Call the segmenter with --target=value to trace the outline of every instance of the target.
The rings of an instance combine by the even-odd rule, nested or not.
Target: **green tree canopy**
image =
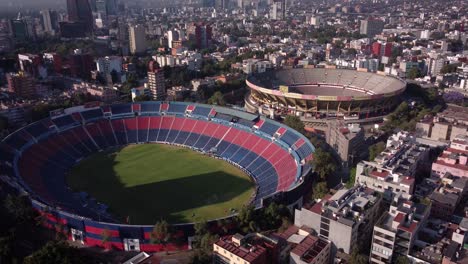
[[[34,216],[34,212],[29,201],[27,197],[23,196],[15,196],[10,194],[9,193],[4,201],[4,206],[8,211],[10,214],[14,216],[17,221],[24,221],[31,220]]]
[[[284,124],[285,124],[290,127],[303,134],[305,133],[304,124],[300,119],[300,118],[296,116],[292,116],[288,115],[284,120]]]
[[[208,104],[212,104],[217,105],[224,106],[226,105],[223,94],[219,91],[216,91],[208,100]]]
[[[400,255],[396,258],[395,263],[396,264],[409,264],[411,263],[408,257],[406,256]]]
[[[143,95],[136,96],[133,100],[135,102],[150,101],[151,99],[152,98],[148,95],[143,94]]]
[[[459,63],[451,63],[453,64],[448,64],[443,66],[440,71],[440,73],[445,74],[449,73],[456,72],[458,67],[462,65]]]
[[[420,68],[415,67],[413,68],[412,68],[407,72],[406,77],[410,79],[414,79],[420,77],[421,77],[421,73],[419,69]]]
[[[369,147],[369,160],[372,161],[386,148],[386,144],[383,142],[379,142],[375,144],[374,144]]]
[[[329,191],[328,186],[327,188],[327,183],[324,181],[320,181],[315,184],[313,188],[313,199],[322,199]]]
[[[253,232],[251,231],[256,231],[255,228],[254,224],[256,219],[255,218],[255,211],[253,205],[249,205],[247,206],[242,207],[237,216],[236,219],[239,226],[244,233]]]
[[[367,256],[363,254],[361,254],[357,248],[358,247],[354,247],[351,253],[350,258],[350,263],[353,264],[367,264],[369,261]]]
[[[24,264],[32,264],[55,263],[71,264],[78,263],[86,263],[82,256],[81,257],[77,248],[71,247],[65,242],[57,242],[49,242],[42,248],[24,259]]]
[[[318,147],[315,152],[313,157],[312,164],[314,167],[315,172],[319,173],[320,178],[324,180],[327,176],[331,174],[335,171],[336,167],[335,161],[330,153],[326,151],[322,148]]]
[[[353,187],[355,185],[356,175],[356,167],[355,167],[351,169],[349,174],[349,178],[346,184],[346,187],[349,188]]]
[[[170,227],[167,221],[163,220],[159,220],[155,225],[151,234],[151,242],[154,244],[159,243],[164,245],[168,243],[170,241],[171,237]]]

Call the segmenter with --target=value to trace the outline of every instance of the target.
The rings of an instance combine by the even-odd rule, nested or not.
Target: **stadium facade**
[[[22,128],[5,138],[0,144],[0,178],[10,189],[18,194],[26,194],[31,199],[33,207],[43,216],[43,225],[64,233],[72,240],[93,246],[103,246],[121,250],[154,251],[188,249],[187,238],[193,234],[193,224],[174,224],[175,232],[183,243],[170,243],[166,245],[152,244],[153,224],[145,225],[130,225],[107,212],[107,207],[86,194],[73,192],[66,184],[65,175],[71,168],[83,159],[96,152],[122,145],[152,143],[171,144],[181,146],[219,158],[237,166],[247,173],[256,184],[256,193],[251,202],[257,209],[274,199],[284,201],[292,207],[302,206],[302,197],[307,190],[306,183],[310,182],[309,174],[313,168],[306,162],[313,158],[314,147],[303,135],[279,123],[246,112],[213,106],[188,103],[142,102],[101,106],[82,106],[55,112],[53,117],[44,119]]]
[[[399,78],[373,73],[342,69],[316,68],[295,68],[272,71],[254,75],[247,78],[246,83],[250,90],[245,99],[246,109],[250,112],[273,116],[281,116],[289,114],[300,116],[305,120],[325,120],[329,119],[362,120],[384,116],[394,109],[400,101],[399,96],[405,91],[406,83]]]

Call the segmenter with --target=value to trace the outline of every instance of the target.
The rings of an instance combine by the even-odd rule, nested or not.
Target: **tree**
[[[329,191],[328,186],[327,188],[327,184],[325,181],[321,181],[317,183],[316,183],[313,188],[313,199],[322,199]]]
[[[85,262],[82,256],[81,257],[77,248],[71,247],[65,242],[61,241],[61,242],[52,241],[54,242],[49,242],[43,247],[29,256],[24,259],[24,264],[31,264],[54,263],[61,263],[68,264],[81,263],[85,263]]]
[[[171,240],[171,236],[170,227],[167,221],[163,220],[159,220],[155,225],[151,234],[150,241],[154,244],[162,244],[164,247]]]
[[[413,68],[411,68],[408,72],[406,76],[406,77],[410,79],[414,79],[419,77],[421,76],[421,72],[420,72],[419,68],[415,67]]]
[[[288,219],[290,216],[289,210],[282,204],[278,204],[274,202],[273,202],[268,205],[268,206],[264,208],[260,211],[261,215],[258,217],[260,221],[257,221],[262,225],[261,228],[263,230],[268,230],[277,228],[277,227],[282,225],[283,221],[284,218]]]
[[[213,104],[217,105],[224,106],[226,105],[223,94],[219,91],[216,91],[208,100],[208,104]]]
[[[130,93],[131,89],[139,86],[138,77],[137,75],[133,73],[129,73],[127,77],[127,80],[123,83],[122,87],[121,92],[126,93]]]
[[[248,205],[241,208],[236,218],[239,225],[239,226],[244,233],[248,233],[250,231],[257,231],[251,229],[254,227],[255,215],[254,207],[252,205]]]
[[[368,262],[368,258],[366,255],[360,254],[357,248],[355,247],[354,247],[351,253],[350,258],[350,264],[367,264]]]
[[[148,95],[143,94],[143,95],[136,96],[133,100],[135,102],[150,101],[151,99],[152,98]]]
[[[305,127],[303,122],[301,121],[299,117],[295,116],[292,116],[288,115],[284,120],[284,124],[285,124],[290,127],[303,134],[305,133],[304,127]]]
[[[206,252],[210,252],[212,249],[213,244],[219,239],[219,237],[218,235],[207,232],[198,239],[200,239],[199,244],[200,249],[201,249]]]
[[[194,253],[190,263],[193,264],[209,264],[213,263],[212,256],[210,253],[203,250],[195,250]]]
[[[34,216],[34,212],[28,199],[24,196],[16,196],[9,194],[8,194],[4,202],[4,206],[8,211],[16,220],[16,221],[23,222],[29,220],[31,220]]]
[[[375,144],[370,146],[369,149],[369,160],[372,161],[386,148],[386,144],[383,142],[379,142]]]
[[[314,168],[315,172],[316,172],[320,175],[321,179],[324,179],[329,175],[335,171],[336,167],[335,161],[329,152],[327,152],[320,147],[318,148],[317,148],[312,161],[312,164]]]
[[[0,260],[3,264],[3,262],[7,263],[6,259],[7,260],[10,259],[12,253],[13,247],[14,239],[12,234],[9,234],[9,235],[1,237],[0,238]]]
[[[195,239],[194,247],[197,248],[202,248],[202,238],[205,234],[209,233],[208,226],[207,222],[205,221],[201,221],[203,222],[199,222],[194,225],[195,235],[196,241]]]
[[[462,63],[455,63],[451,64],[448,64],[443,66],[440,71],[441,74],[445,74],[449,73],[456,72],[457,68],[462,65],[460,64]]]
[[[408,257],[406,256],[400,255],[396,258],[395,263],[396,264],[409,264],[411,263]]]
[[[349,174],[349,178],[346,184],[346,187],[349,188],[353,187],[355,185],[356,173],[356,167],[355,167],[351,169]]]
[[[287,230],[292,224],[291,220],[288,218],[287,217],[283,217],[282,219],[282,223],[280,227],[278,228],[278,232],[281,233]]]
[[[57,240],[68,240],[69,230],[67,226],[62,224],[63,223],[57,223],[56,225],[55,223],[56,239]]]

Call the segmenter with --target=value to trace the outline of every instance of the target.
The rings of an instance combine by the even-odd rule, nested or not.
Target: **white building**
[[[402,201],[397,205],[391,205],[389,211],[384,213],[374,227],[370,257],[370,264],[377,264],[394,263],[399,254],[404,256],[409,255],[418,237],[418,232],[425,224],[428,218],[430,211],[430,206],[426,206],[422,204],[416,204],[410,201]]]
[[[320,26],[323,22],[323,21],[322,17],[318,16],[312,16],[310,19],[310,25],[316,26],[316,27]]]
[[[106,57],[102,57],[97,59],[96,63],[97,71],[104,74],[111,74],[112,70],[119,74],[122,72],[122,58],[117,56],[108,56]]]
[[[178,32],[174,30],[171,30],[167,32],[168,46],[169,48],[173,48],[173,46],[172,42],[174,41],[178,41],[179,39],[179,34]]]
[[[247,60],[243,60],[242,67],[243,72],[247,74],[256,73],[262,73],[266,71],[267,69],[272,68],[272,64],[271,62],[266,60],[252,59],[245,59]]]

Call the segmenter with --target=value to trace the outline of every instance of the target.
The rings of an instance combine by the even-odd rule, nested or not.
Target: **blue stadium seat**
[[[289,130],[287,130],[281,137],[280,139],[285,142],[290,146],[292,146],[299,138],[299,136]]]
[[[103,117],[103,113],[101,109],[102,108],[95,108],[97,109],[93,109],[81,112],[80,113],[83,118],[88,121],[89,120],[98,119],[96,118],[101,118]]]
[[[217,113],[215,117],[215,118],[227,121],[227,122],[231,122],[233,118],[232,116],[220,113]]]
[[[194,147],[199,148],[197,149],[201,149],[204,148],[210,139],[210,137],[203,135],[202,134],[194,145]]]
[[[193,112],[192,113],[193,115],[197,115],[201,116],[208,117],[209,114],[211,110],[211,108],[209,108],[201,106],[196,106]]]
[[[4,142],[9,145],[9,146],[18,150],[21,150],[23,146],[24,146],[30,141],[25,138],[25,135],[22,135],[23,132],[17,132],[19,133],[15,133],[6,138]]]
[[[49,131],[49,129],[45,122],[44,121],[41,121],[34,123],[25,128],[25,132],[26,131],[33,136],[36,137],[36,138]]]
[[[129,145],[131,143],[137,143],[139,142],[138,137],[138,130],[128,130],[126,131],[127,133],[127,137]]]
[[[155,113],[160,111],[160,102],[145,102],[141,103],[141,113]]]
[[[155,142],[157,141],[157,137],[158,135],[159,129],[149,129],[148,134],[148,141],[151,142]]]
[[[113,104],[115,105],[111,105],[112,116],[113,115],[129,114],[133,114],[132,108],[132,104]]]
[[[170,131],[166,139],[166,142],[173,143],[176,138],[179,132],[179,130],[170,130]]]
[[[274,135],[277,130],[278,130],[279,126],[273,124],[265,120],[265,121],[262,126],[261,126],[259,130],[272,136]]]
[[[169,130],[165,129],[160,129],[158,134],[157,141],[162,142],[166,142],[167,137],[169,133]]]
[[[56,118],[52,119],[52,122],[59,128],[67,127],[69,126],[78,124],[78,122],[77,122],[73,119],[71,115],[66,115]]]
[[[222,154],[222,156],[228,159],[231,159],[232,155],[234,155],[241,147],[235,144],[230,144]]]
[[[231,161],[235,163],[241,162],[239,161],[242,160],[249,152],[249,151],[243,148],[241,148],[231,157]]]
[[[181,130],[174,141],[174,143],[180,144],[184,144],[190,134],[189,132],[182,131]]]
[[[252,128],[255,123],[255,122],[240,118],[241,119],[238,119],[237,123],[243,126],[250,128]]]
[[[138,140],[140,143],[147,142],[148,138],[148,134],[149,130],[145,128],[146,129],[138,129]]]
[[[175,113],[180,113],[184,114],[186,110],[187,106],[188,105],[175,103],[170,103],[169,106],[168,112]]]
[[[239,163],[242,167],[246,167],[247,166],[254,161],[257,156],[258,158],[258,154],[257,154],[253,152],[249,152]]]
[[[190,146],[192,146],[192,148],[200,137],[200,134],[195,133],[191,133],[188,137],[185,143],[185,145]]]
[[[306,144],[302,145],[297,151],[297,152],[301,159],[304,159],[311,155],[313,152],[313,150]]]

